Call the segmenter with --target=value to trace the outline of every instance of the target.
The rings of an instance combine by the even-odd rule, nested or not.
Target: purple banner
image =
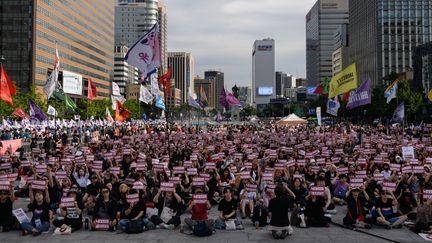
[[[350,94],[348,102],[346,108],[350,110],[363,105],[371,104],[371,91],[370,80],[366,80],[366,81],[362,83],[360,87],[355,90],[350,92]]]

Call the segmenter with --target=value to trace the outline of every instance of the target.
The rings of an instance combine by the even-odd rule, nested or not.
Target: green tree
[[[77,110],[80,114],[83,117],[87,117],[87,113],[89,118],[92,116],[96,118],[104,118],[107,106],[112,116],[114,113],[111,109],[112,104],[110,100],[108,99],[100,99],[98,100],[94,100],[90,102],[87,101],[89,100],[83,100],[77,104],[79,108]],[[84,107],[81,110],[80,107]]]
[[[407,118],[411,121],[415,118],[415,114],[418,112],[423,100],[422,97],[421,93],[411,90],[411,88],[408,81],[404,80],[398,82],[398,88],[397,95],[399,100],[404,101],[405,105],[405,110]]]
[[[132,113],[130,117],[131,118],[136,119],[140,119],[141,117],[141,112],[140,105],[139,101],[135,100],[128,100],[123,103],[124,107]]]
[[[20,88],[15,85],[16,89],[16,95],[12,97],[13,102],[13,106],[11,107],[5,102],[1,100],[0,101],[0,116],[6,117],[11,116],[11,114],[16,108],[20,108],[27,112],[28,112],[29,109],[28,104],[28,100],[29,98],[33,99],[40,108],[44,111],[48,110],[47,109],[46,99],[43,98],[42,94],[37,93],[35,85],[30,85],[30,87],[29,92],[23,93]]]

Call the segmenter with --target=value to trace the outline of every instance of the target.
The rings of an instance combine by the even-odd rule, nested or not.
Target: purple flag
[[[30,115],[32,119],[36,119],[40,122],[47,120],[48,120],[47,116],[45,114],[37,105],[32,99],[29,99],[29,108],[30,110],[29,115]]]
[[[229,103],[227,101],[227,97],[225,89],[222,87],[221,93],[219,99],[220,104],[225,108],[228,109],[229,107]]]
[[[227,97],[226,95],[226,100],[229,105],[232,106],[240,106],[240,102],[233,94],[228,92]]]
[[[349,99],[346,108],[350,110],[363,105],[371,104],[371,91],[370,80],[366,80],[366,81],[362,83],[360,87],[355,90],[350,92]]]

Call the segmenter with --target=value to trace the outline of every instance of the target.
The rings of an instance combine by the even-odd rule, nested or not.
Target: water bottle
[[[85,222],[84,226],[85,230],[89,230],[89,219],[87,218],[85,218]]]

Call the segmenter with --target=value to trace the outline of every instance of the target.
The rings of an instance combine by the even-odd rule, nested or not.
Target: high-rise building
[[[202,99],[204,97],[208,98],[207,99],[208,103],[207,107],[212,109],[216,107],[217,102],[216,97],[216,83],[209,80],[204,79],[197,76],[194,80],[194,90],[198,100]],[[201,92],[203,90],[204,94]]]
[[[128,84],[139,84],[139,76],[138,69],[135,67],[130,65],[125,61],[124,57],[128,51],[128,47],[119,45],[114,46],[114,56],[115,54],[114,63],[114,82],[117,83],[120,89],[120,94],[125,97],[126,88]]]
[[[432,89],[432,41],[422,45],[415,48],[413,60],[414,70],[414,83],[417,90],[422,90],[425,94]]]
[[[350,0],[349,32],[349,46],[344,56],[344,66],[348,66],[352,63],[356,63],[359,82],[363,81],[370,78],[373,86],[380,85],[386,85],[391,80],[385,80],[388,75],[393,72],[398,73],[402,73],[410,70],[413,66],[413,55],[416,47],[427,42],[432,41],[432,0],[364,0],[362,1]]]
[[[250,87],[239,87],[239,93],[238,91],[239,96],[238,98],[240,102],[242,102],[246,105],[251,105],[252,103],[252,88]]]
[[[158,0],[118,0],[118,4],[115,8],[115,43],[120,45],[124,45],[129,47],[135,43],[145,32],[149,31],[158,20],[158,13],[159,9]]]
[[[334,36],[341,24],[348,24],[349,10],[349,0],[318,0],[306,16],[306,64],[307,78],[309,85],[316,85],[321,80],[327,77],[331,78],[333,74],[332,69],[332,56],[334,49]]]
[[[287,88],[294,88],[298,86],[296,81],[297,79],[293,76],[291,75],[287,75],[284,80],[284,86],[285,90]]]
[[[275,41],[272,39],[264,39],[262,40],[257,40],[254,42],[252,54],[252,96],[253,104],[256,106],[257,110],[262,110],[270,103],[270,99],[276,98],[275,81]]]
[[[280,97],[284,96],[285,79],[289,76],[286,73],[282,72],[276,72],[275,77],[275,87],[276,97]]]
[[[181,91],[181,104],[187,103],[187,97],[188,93],[193,94],[194,90],[194,83],[193,85],[194,79],[194,59],[191,53],[181,52],[168,52],[168,66],[172,67],[171,78],[174,79],[174,87]]]
[[[205,79],[213,83],[215,87],[215,91],[216,93],[214,94],[215,100],[215,108],[219,111],[223,111],[224,108],[223,107],[220,103],[219,101],[221,92],[224,87],[224,73],[220,71],[207,71],[204,73]]]
[[[4,56],[5,60],[4,65],[11,78],[24,92],[29,90],[30,84],[36,84],[39,91],[46,82],[47,74],[51,72],[54,63],[56,44],[60,58],[60,71],[59,80],[66,92],[74,98],[84,98],[87,94],[87,79],[91,78],[97,87],[97,97],[108,98],[111,92],[111,83],[113,79],[114,43],[114,1],[110,0],[93,1],[79,0],[47,1],[12,0],[8,1],[0,1],[0,56]]]
[[[334,48],[333,46],[334,51],[332,54],[332,72],[333,76],[337,75],[338,74],[342,71],[343,65],[343,50],[347,48],[348,42],[348,25],[346,24],[342,24],[344,25],[340,25],[335,33],[334,38]]]
[[[168,27],[167,20],[168,22],[167,14],[167,10],[166,6],[163,1],[164,0],[159,0],[158,5],[158,19],[160,27],[160,42],[162,66],[162,73],[164,73],[167,71],[168,67],[167,44],[167,25]]]

